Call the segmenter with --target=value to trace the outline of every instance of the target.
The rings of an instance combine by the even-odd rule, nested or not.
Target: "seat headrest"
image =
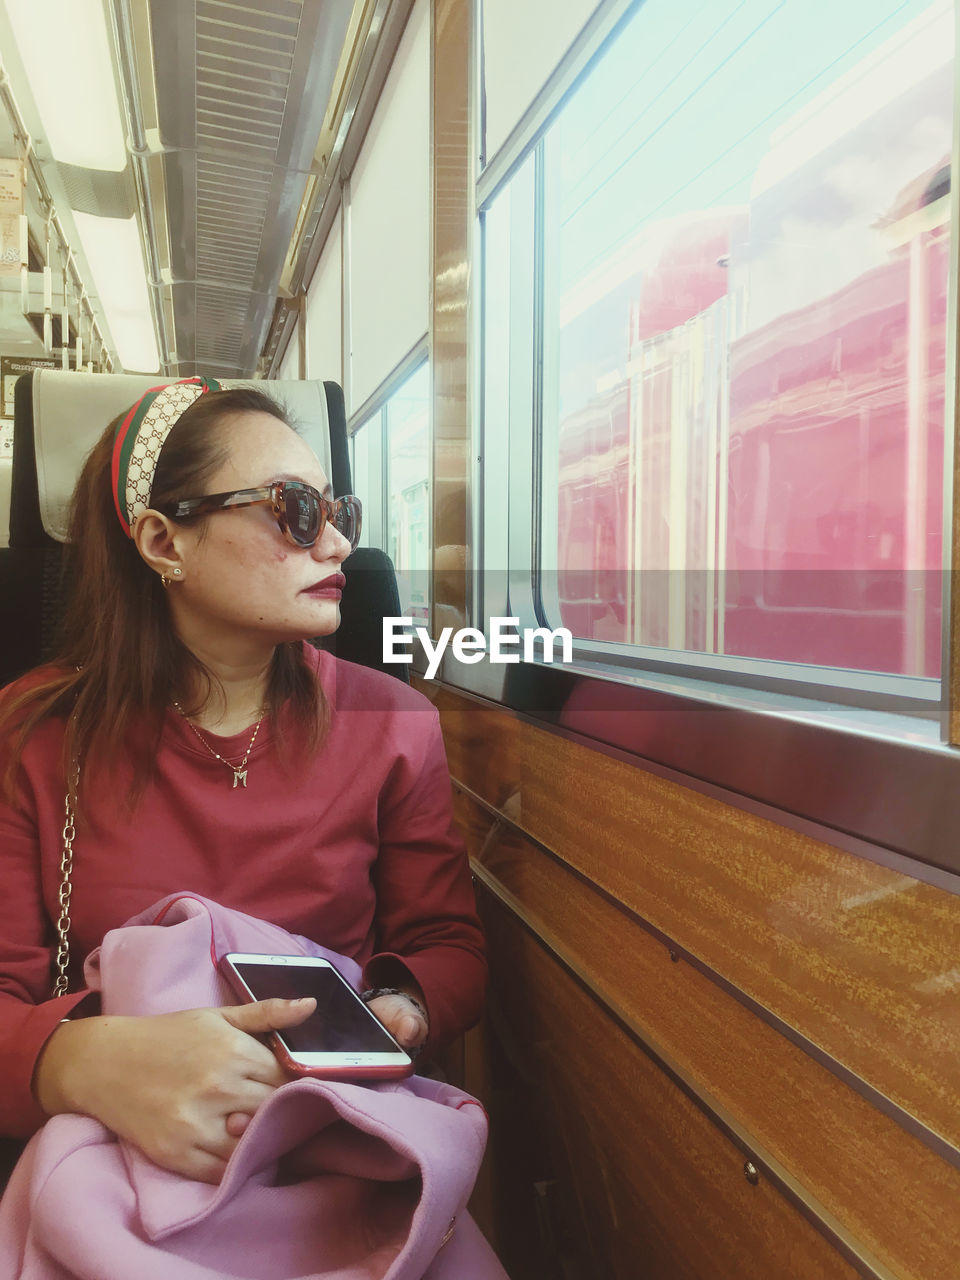
[[[40,514],[46,534],[60,542],[66,541],[69,504],[85,458],[109,423],[151,389],[177,380],[153,376],[96,374],[39,370],[33,376],[33,419]],[[224,390],[247,387],[261,391],[279,402],[302,437],[316,453],[328,477],[331,473],[331,447],[326,395],[321,381],[219,380]]]

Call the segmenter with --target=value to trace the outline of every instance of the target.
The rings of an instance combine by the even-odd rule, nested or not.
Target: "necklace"
[[[197,728],[187,717],[179,703],[175,701],[173,705],[210,754],[229,768],[234,774],[233,788],[240,786],[247,788],[247,764],[266,712],[262,711],[260,717],[257,722],[243,759],[236,765],[225,759],[214,749]]]

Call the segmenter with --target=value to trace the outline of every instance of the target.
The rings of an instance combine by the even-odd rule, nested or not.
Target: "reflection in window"
[[[953,7],[949,0],[784,0],[647,0],[559,116],[545,139],[544,493],[543,582],[555,574],[553,622],[596,640],[927,676],[939,675],[945,372],[953,100]]]
[[[354,432],[350,438],[353,491],[362,501],[363,512],[360,543],[361,547],[380,547],[382,539],[382,509],[383,505],[382,466],[382,431],[379,412]]]
[[[389,399],[384,409],[387,439],[389,540],[386,548],[397,569],[403,615],[425,623],[429,616],[430,443],[429,436],[429,387],[428,366],[424,363]]]
[[[402,613],[419,621],[428,620],[430,556],[429,544],[430,496],[429,378],[427,364],[423,364],[386,400],[382,407],[355,430],[351,438],[354,489],[363,502],[364,515],[361,545],[379,547],[386,551],[396,568]]]

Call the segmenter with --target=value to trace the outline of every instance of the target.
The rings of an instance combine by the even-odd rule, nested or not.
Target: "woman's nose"
[[[334,523],[328,520],[320,537],[314,545],[314,555],[316,559],[321,560],[336,559],[339,563],[348,557],[352,550],[350,542],[336,527]]]

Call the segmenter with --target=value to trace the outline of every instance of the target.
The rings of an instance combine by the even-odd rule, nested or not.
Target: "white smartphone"
[[[242,1000],[252,1002],[277,997],[288,999],[314,997],[318,1003],[315,1012],[300,1025],[271,1033],[277,1058],[292,1071],[335,1079],[401,1078],[413,1072],[413,1061],[329,961],[312,957],[229,952],[220,962],[223,974]]]

